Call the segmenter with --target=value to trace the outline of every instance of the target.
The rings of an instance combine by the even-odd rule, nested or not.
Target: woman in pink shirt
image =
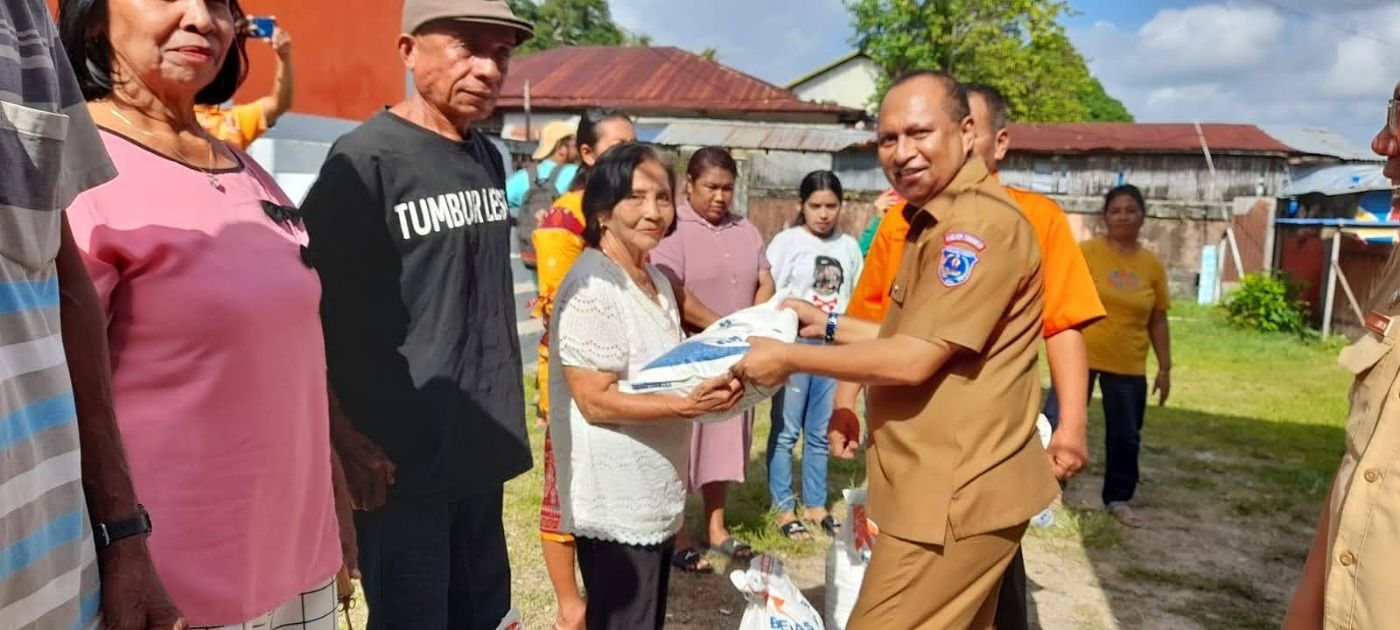
[[[723,148],[707,147],[694,153],[688,164],[684,197],[677,206],[677,231],[652,251],[652,261],[674,281],[721,317],[767,300],[775,293],[762,235],[749,221],[730,212],[738,166]],[[689,487],[702,492],[706,522],[706,546],[732,559],[744,559],[753,554],[748,544],[730,536],[724,519],[728,484],[743,481],[752,437],[752,415],[751,411],[725,422],[695,425],[691,448]],[[689,543],[685,529],[678,535],[675,565],[683,570],[692,571],[709,569],[698,549]]]
[[[155,527],[149,545],[157,572],[191,627],[334,629],[335,577],[343,562],[333,495],[325,358],[319,316],[320,285],[304,249],[306,238],[295,209],[273,180],[243,153],[207,135],[194,116],[195,103],[216,104],[231,97],[244,75],[243,37],[234,35],[242,14],[237,2],[154,2],[150,0],[63,3],[62,32],[89,107],[120,175],[109,183],[79,196],[66,214],[107,314],[116,411],[136,490]]]

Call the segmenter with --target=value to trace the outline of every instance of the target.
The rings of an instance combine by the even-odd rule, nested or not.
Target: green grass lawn
[[[1215,311],[1186,304],[1173,310],[1174,368],[1172,397],[1165,408],[1151,407],[1143,437],[1143,482],[1137,501],[1152,524],[1140,530],[1125,530],[1096,507],[1102,472],[1102,417],[1096,400],[1091,406],[1090,437],[1093,464],[1071,487],[1055,528],[1032,531],[1028,548],[1039,551],[1068,543],[1087,550],[1090,567],[1106,596],[1108,611],[1089,611],[1122,627],[1139,626],[1132,620],[1162,615],[1202,627],[1276,627],[1342,448],[1349,375],[1334,364],[1339,343],[1302,342],[1290,337],[1261,335],[1229,329]],[[536,526],[542,478],[538,467],[507,485],[505,516],[513,567],[515,601],[530,628],[549,627],[553,617],[552,595],[540,559]],[[769,427],[766,405],[759,411],[748,482],[732,490],[729,510],[733,533],[760,549],[793,558],[810,558],[825,551],[825,544],[797,544],[782,539],[771,525],[763,459]],[[858,485],[863,477],[863,462],[832,461],[829,489],[835,502],[842,488]],[[1109,624],[1076,618],[1040,618],[1045,627],[1100,627]],[[542,434],[532,428],[532,441],[538,454]],[[357,627],[363,627],[363,606],[353,613]],[[717,627],[737,626],[737,617],[710,625]],[[1079,579],[1067,568],[1064,579]],[[526,380],[533,399],[533,377]]]
[[[1090,426],[1091,466],[1068,490],[1060,528],[1031,531],[1028,548],[1054,547],[1053,538],[1071,539],[1083,546],[1110,608],[1105,616],[1123,627],[1138,627],[1140,619],[1174,618],[1155,627],[1277,628],[1342,451],[1350,376],[1334,362],[1345,341],[1305,342],[1283,335],[1263,335],[1230,329],[1216,311],[1189,305],[1176,308],[1171,321],[1174,353],[1173,391],[1167,407],[1149,407],[1143,435],[1142,481],[1136,501],[1150,525],[1129,531],[1098,510],[1102,472],[1102,416],[1097,399],[1091,406]],[[1102,627],[1108,624],[1072,619],[1046,620],[1046,627]]]
[[[1227,499],[1240,516],[1299,509],[1295,516],[1314,521],[1341,455],[1347,408],[1346,397],[1352,377],[1334,361],[1345,340],[1337,337],[1332,342],[1302,342],[1286,335],[1263,335],[1234,330],[1224,326],[1215,311],[1188,307],[1173,324],[1174,347],[1173,396],[1167,408],[1149,410],[1149,425],[1144,432],[1145,463],[1157,465],[1188,490]]]

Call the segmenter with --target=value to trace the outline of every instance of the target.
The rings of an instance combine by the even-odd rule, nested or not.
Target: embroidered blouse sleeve
[[[557,323],[557,347],[562,365],[617,374],[621,379],[626,377],[630,348],[625,325],[626,318],[621,305],[622,294],[614,285],[598,277],[591,277],[583,280],[577,290],[558,302],[554,316]]]

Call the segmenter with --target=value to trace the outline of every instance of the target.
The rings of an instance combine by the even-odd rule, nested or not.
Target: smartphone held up
[[[265,39],[269,40],[273,38],[277,27],[277,21],[275,16],[254,16],[247,19],[247,32],[249,37],[257,39]]]

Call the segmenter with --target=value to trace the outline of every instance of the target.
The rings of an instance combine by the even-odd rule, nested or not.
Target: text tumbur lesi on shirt
[[[509,215],[505,192],[498,188],[482,188],[442,194],[398,203],[392,208],[398,217],[402,238],[409,241],[414,236],[427,236],[445,229],[452,229],[489,222],[506,221]]]

